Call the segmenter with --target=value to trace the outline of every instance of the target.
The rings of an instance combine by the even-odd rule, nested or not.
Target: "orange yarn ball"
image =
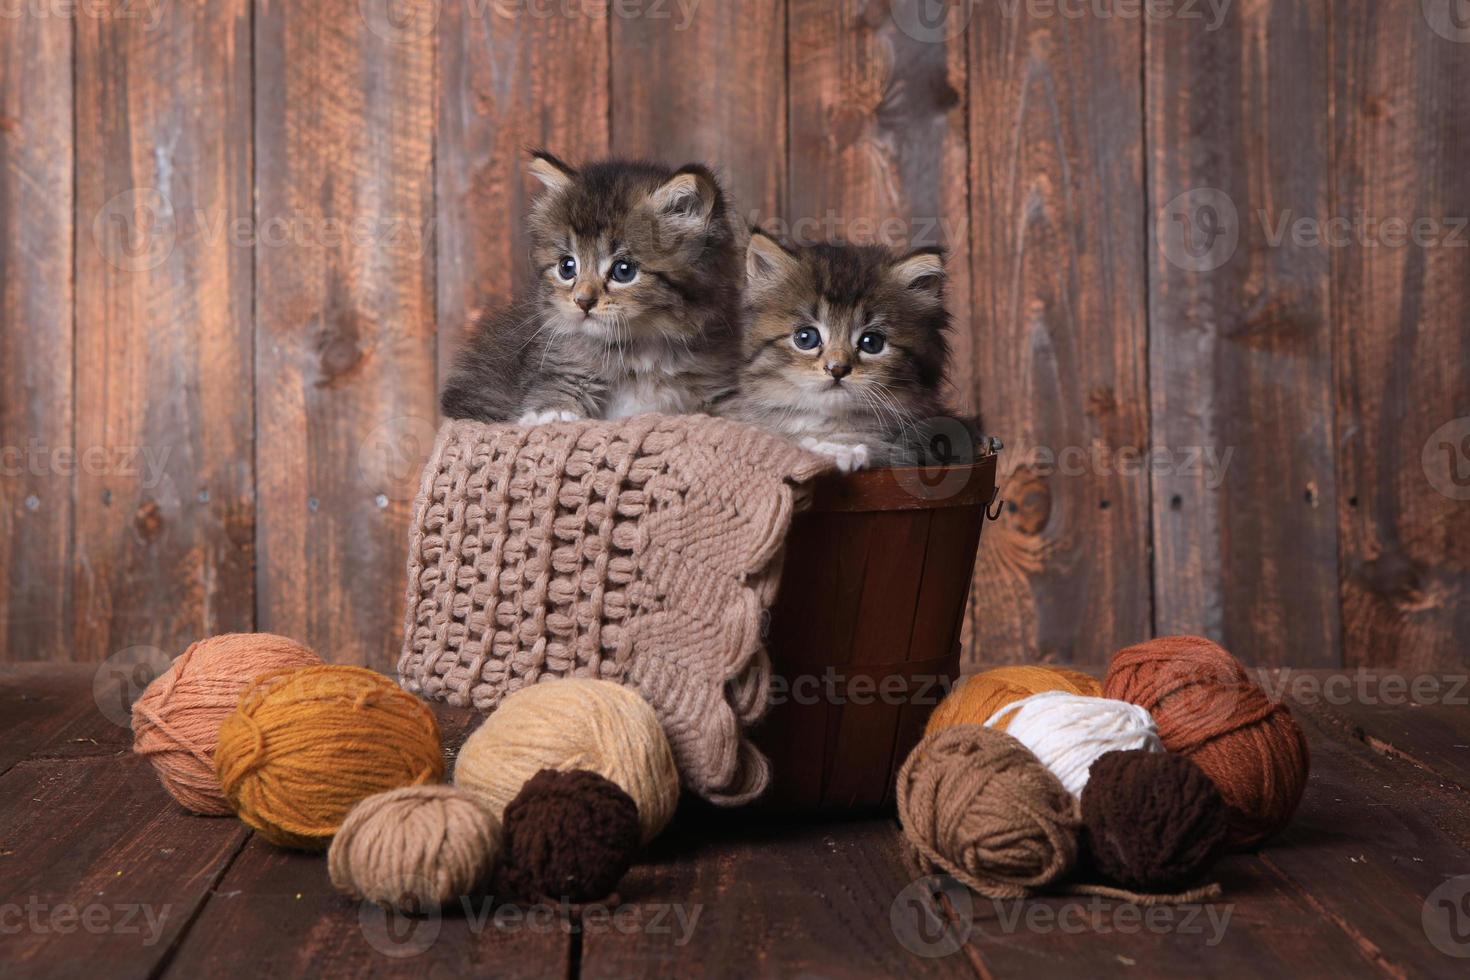
[[[1013,665],[996,668],[970,677],[943,700],[931,716],[926,727],[926,734],[959,724],[983,725],[995,712],[1006,705],[1043,691],[1059,691],[1092,697],[1102,696],[1102,686],[1096,679],[1080,672],[1066,668],[1036,665]],[[1005,730],[1009,718],[993,727]]]
[[[1128,648],[1114,656],[1104,681],[1105,696],[1131,702],[1151,712],[1166,750],[1188,757],[1214,781],[1229,809],[1228,845],[1238,848],[1253,848],[1285,826],[1297,808],[1308,777],[1309,759],[1306,739],[1286,705],[1272,701],[1267,692],[1249,678],[1243,666],[1224,649],[1204,637],[1178,636],[1154,639]]]
[[[230,815],[232,811],[219,784],[214,758],[221,723],[234,711],[243,692],[257,676],[279,670],[321,664],[319,656],[287,637],[270,634],[227,634],[196,641],[172,662],[169,668],[151,682],[132,707],[133,751],[149,760],[167,792],[186,809],[202,815]]]
[[[241,697],[237,710],[221,724],[215,762],[224,794],[240,817],[274,843],[306,849],[325,848],[356,802],[400,786],[440,782],[444,772],[438,727],[430,708],[381,674],[355,666],[318,666],[278,672],[259,678]]]

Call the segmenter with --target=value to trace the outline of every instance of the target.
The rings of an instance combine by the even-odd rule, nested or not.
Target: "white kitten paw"
[[[546,410],[525,412],[517,422],[522,425],[538,425],[559,422],[579,421],[584,417],[572,410],[563,410],[550,409]]]
[[[868,467],[869,461],[869,449],[866,445],[823,441],[809,437],[802,440],[802,447],[833,458],[839,470],[845,474]]]

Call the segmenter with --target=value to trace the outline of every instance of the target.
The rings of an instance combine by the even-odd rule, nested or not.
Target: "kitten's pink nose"
[[[583,293],[579,292],[574,296],[576,304],[585,312],[589,312],[597,301],[597,297],[595,293]]]
[[[825,369],[834,379],[839,381],[843,378],[851,373],[851,365],[845,362],[837,362],[833,361],[825,363]]]

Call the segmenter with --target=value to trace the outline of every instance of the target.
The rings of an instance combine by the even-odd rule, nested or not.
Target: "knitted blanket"
[[[751,426],[703,416],[646,415],[619,421],[587,421],[523,427],[454,420],[444,423],[426,468],[411,523],[404,644],[398,668],[403,687],[422,696],[488,711],[523,685],[563,676],[603,677],[634,687],[652,704],[664,725],[686,787],[723,805],[745,802],[760,794],[769,780],[769,765],[743,733],[765,711],[771,674],[761,635],[779,582],[785,536],[806,482],[831,466],[828,461]]]

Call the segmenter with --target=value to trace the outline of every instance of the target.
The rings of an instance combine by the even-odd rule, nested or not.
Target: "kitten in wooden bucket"
[[[742,260],[729,203],[713,172],[696,163],[674,170],[646,162],[604,161],[574,169],[548,153],[536,152],[529,169],[547,188],[532,205],[529,226],[536,279],[532,294],[511,309],[479,319],[442,394],[442,408],[449,417],[534,424],[583,418],[621,418],[645,412],[686,413],[702,411],[733,387],[739,348]]]
[[[936,423],[950,421],[941,396],[949,352],[943,258],[938,249],[919,249],[900,255],[882,246],[819,244],[789,249],[761,231],[753,232],[747,251],[744,342],[738,392],[718,407],[721,415],[757,424],[790,437],[807,448],[833,457],[842,471],[912,462],[930,440]],[[952,423],[967,433],[975,423]]]

